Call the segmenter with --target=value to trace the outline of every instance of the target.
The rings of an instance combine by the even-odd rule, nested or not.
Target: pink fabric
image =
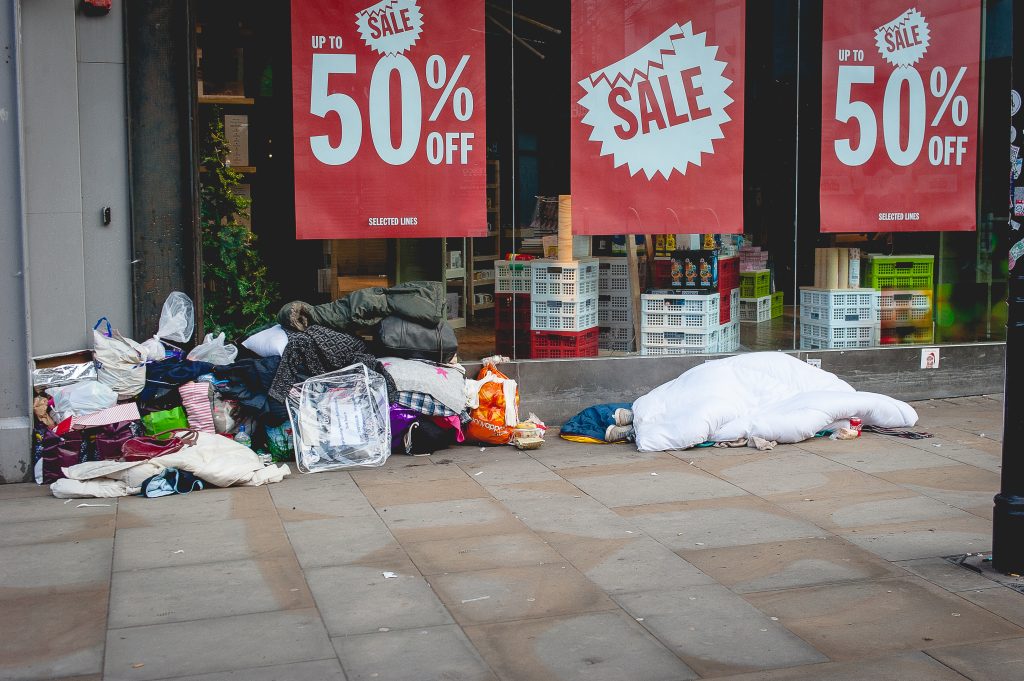
[[[139,420],[141,416],[136,403],[128,402],[92,413],[73,417],[71,427],[77,429],[102,426],[127,421]]]
[[[440,427],[445,428],[456,430],[456,442],[462,442],[466,440],[462,428],[462,423],[458,415],[446,416],[448,417],[436,416],[431,417],[434,423]]]
[[[184,383],[179,388],[183,406],[187,414],[189,426],[204,432],[215,434],[216,430],[214,425],[212,399],[212,386],[206,382],[193,382]]]

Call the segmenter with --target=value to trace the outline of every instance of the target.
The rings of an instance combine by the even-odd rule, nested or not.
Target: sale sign
[[[578,234],[666,233],[742,233],[744,6],[742,0],[610,0],[572,3],[572,76],[571,179],[573,227]]]
[[[825,0],[824,9],[820,215],[822,232],[974,231],[976,224],[976,165],[978,146],[978,122],[981,7],[979,0],[932,0],[910,4],[904,0],[863,0],[853,12],[848,2]]]
[[[296,233],[299,239],[458,236],[477,236],[487,234],[486,181],[484,3],[479,0],[378,0],[291,0]]]

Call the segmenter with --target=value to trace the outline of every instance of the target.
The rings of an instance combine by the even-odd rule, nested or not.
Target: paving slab
[[[841,452],[822,449],[819,454],[836,462],[867,473],[876,473],[900,470],[946,467],[950,460],[936,453],[932,453],[907,445],[894,442],[887,442],[879,446],[869,448],[863,447],[854,451]],[[848,442],[858,442],[859,438]]]
[[[8,546],[0,549],[0,595],[7,589],[40,589],[87,584],[108,584],[110,574],[113,539],[91,539],[79,541]]]
[[[44,496],[32,496],[7,498],[0,500],[0,517],[7,523],[47,520],[81,518],[99,516],[113,516],[117,509],[118,499],[83,499],[61,500],[48,494]],[[7,486],[0,484],[0,489]]]
[[[323,625],[315,610],[301,610],[240,615],[232,617],[108,630],[103,675],[107,681],[119,681],[165,679],[171,674],[179,677],[335,658],[335,654]]]
[[[991,549],[991,523],[979,517],[969,514],[967,516],[873,526],[840,531],[839,534],[849,541],[887,560],[896,561],[987,551]]]
[[[1019,626],[1024,627],[1024,595],[1017,591],[1003,586],[997,586],[985,589],[974,589],[958,592],[961,597]]]
[[[339,661],[335,658],[330,659],[253,668],[246,668],[229,671],[179,677],[175,677],[173,681],[347,681]]]
[[[268,486],[274,503],[282,520],[290,521],[311,520],[341,517],[374,516],[376,512],[347,472],[331,471],[322,473],[290,477],[281,482]]]
[[[155,527],[165,525],[175,525],[222,520],[239,519],[274,515],[275,511],[267,486],[233,489],[215,489],[203,490],[183,495],[173,495],[159,498],[127,497],[119,500],[117,519],[118,528],[139,527]]]
[[[0,547],[44,543],[78,541],[93,539],[113,539],[115,527],[114,514],[46,520],[3,523],[0,526]]]
[[[464,625],[542,617],[615,609],[615,603],[574,568],[565,562],[540,566],[497,569],[435,575],[428,577],[429,582],[459,624]]]
[[[503,506],[493,499],[469,499],[463,500],[407,504],[380,508],[380,516],[398,541],[404,543],[461,537],[516,533],[524,530],[523,525]]]
[[[590,681],[673,681],[697,678],[696,673],[634,621],[619,611],[612,611],[471,626],[466,629],[467,634],[484,657],[503,680],[543,679],[553,681],[574,681],[581,678]]]
[[[390,681],[421,681],[426,676],[447,681],[493,681],[497,678],[458,626],[450,625],[334,638],[333,642],[344,667],[348,681],[368,681],[386,678]]]
[[[361,489],[371,505],[377,508],[407,504],[489,497],[488,492],[471,478],[464,475],[462,478],[431,481],[394,482],[387,484],[364,484]]]
[[[586,475],[568,478],[578,487],[593,498],[609,507],[630,506],[667,502],[742,496],[745,492],[734,485],[701,471],[695,467],[684,466],[677,462],[671,470],[649,471],[604,475]]]
[[[855,528],[912,522],[924,520],[970,517],[966,512],[937,500],[906,489],[894,488],[890,491],[868,494],[810,496],[798,500],[780,503],[782,507],[799,516],[804,517],[825,529],[836,531],[850,530]]]
[[[383,521],[375,515],[289,522],[283,524],[293,550],[303,568],[365,563],[376,564],[402,560],[404,552]]]
[[[826,486],[830,483],[829,473],[847,472],[845,467],[822,456],[794,449],[781,449],[736,457],[701,459],[695,465],[726,480],[748,492],[763,497],[816,490]]]
[[[1024,639],[1010,639],[941,648],[929,649],[927,653],[945,665],[959,672],[973,681],[1015,681],[1024,678]]]
[[[397,465],[389,467],[358,470],[351,472],[351,479],[361,487],[384,484],[414,482],[433,482],[466,478],[465,472],[456,465],[439,463],[440,459],[429,457],[396,457],[391,457],[388,461],[392,463],[404,461],[411,465]],[[445,450],[445,455],[454,450]]]
[[[451,624],[452,618],[424,579],[407,560],[405,566],[396,565],[376,566],[353,565],[306,569],[305,574],[320,613],[332,637],[378,632],[382,628],[390,630],[409,629]]]
[[[1024,630],[925,581],[912,577],[900,578],[749,594],[744,597],[767,615],[778,617],[783,624],[835,661],[849,660],[894,651],[1022,636]]]
[[[578,497],[522,494],[520,489],[514,498],[504,497],[503,502],[525,526],[540,534],[546,540],[556,545],[564,541],[575,541],[586,538],[620,538],[636,535],[641,531],[632,523],[593,499],[581,493]]]
[[[881,478],[965,510],[992,507],[992,498],[1000,489],[1000,476],[996,473],[965,465],[956,465],[937,468],[904,470],[878,474]]]
[[[685,550],[701,548],[715,548],[753,544],[826,535],[825,531],[815,525],[795,517],[782,509],[754,497],[741,497],[666,504],[660,504],[617,509],[618,513],[655,539],[674,550]]]
[[[665,590],[694,585],[715,583],[713,579],[663,545],[645,536],[611,539],[593,539],[555,542],[561,555],[606,593],[627,593],[661,589]]]
[[[589,445],[564,441],[551,441],[558,447],[550,447],[548,442],[540,449],[532,452],[531,457],[556,472],[564,469],[600,465],[617,465],[664,460],[669,454],[662,452],[639,452],[633,445],[623,444]]]
[[[513,534],[486,536],[474,536],[407,544],[405,548],[410,558],[424,575],[432,575],[440,573],[461,572],[507,567],[529,566],[563,562],[563,557],[532,532],[520,532]]]
[[[558,475],[538,461],[528,456],[517,455],[513,458],[488,456],[477,460],[461,462],[459,466],[480,485],[488,488],[497,485],[526,482],[555,481],[560,479]]]
[[[894,562],[894,565],[949,591],[958,592],[964,591],[995,588],[999,585],[992,580],[970,569],[952,563],[942,558],[926,558],[920,559]]]
[[[716,678],[716,681],[933,681],[965,681],[965,677],[922,652],[915,651],[894,654],[876,658],[850,662],[817,664],[793,668]]]
[[[739,547],[681,551],[682,556],[723,585],[738,593],[746,593],[897,576],[902,574],[887,562],[837,537],[827,536]]]
[[[118,628],[213,618],[252,613],[313,608],[313,600],[298,564],[293,556],[277,558],[236,561],[117,572],[112,576],[108,627]],[[161,585],[159,590],[153,589],[156,584]]]
[[[615,595],[614,599],[632,616],[702,676],[717,676],[739,672],[824,662],[827,658],[804,641],[733,593],[718,584],[672,590]]]
[[[34,483],[13,483],[0,485],[0,501],[11,499],[22,499],[34,497],[48,498],[53,499],[48,485],[38,485]]]
[[[280,521],[274,519],[248,518],[244,519],[162,526],[158,528],[127,528],[118,530],[114,541],[114,570],[129,570],[258,558],[283,557],[292,553]]]

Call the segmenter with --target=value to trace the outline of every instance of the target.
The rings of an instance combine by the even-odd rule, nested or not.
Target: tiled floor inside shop
[[[204,491],[162,499],[58,501],[34,485],[0,485],[0,678],[6,679],[387,680],[463,679],[629,681],[701,678],[932,681],[1024,680],[1024,594],[944,558],[990,549],[992,495],[998,490],[1002,401],[994,396],[917,403],[922,428],[936,437],[919,441],[869,435],[850,441],[816,440],[767,451],[716,448],[642,455],[626,445],[588,446],[552,438],[537,452],[463,446],[424,458],[392,457],[382,469],[292,477],[269,487]]]

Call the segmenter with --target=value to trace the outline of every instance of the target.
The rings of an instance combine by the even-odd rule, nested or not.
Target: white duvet
[[[801,442],[828,428],[848,425],[848,418],[860,417],[865,425],[888,427],[910,427],[917,423],[917,412],[907,404],[884,395],[858,391],[834,375],[781,352],[749,353],[707,362],[658,387],[635,401],[633,405],[636,445],[641,452],[684,449],[707,441],[723,442],[756,437],[783,443]]]

